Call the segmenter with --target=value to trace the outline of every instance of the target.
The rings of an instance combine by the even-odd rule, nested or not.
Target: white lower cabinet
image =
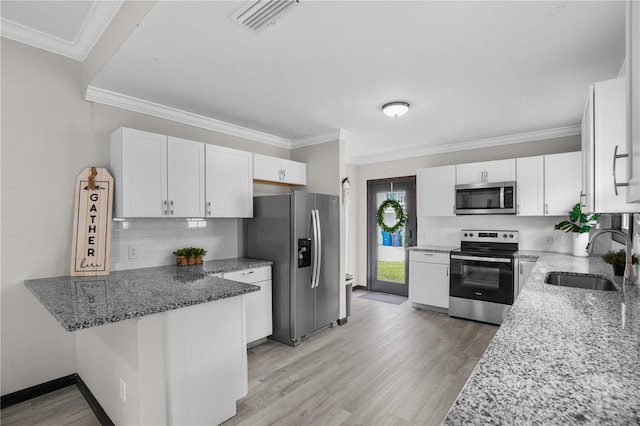
[[[244,295],[246,314],[246,343],[250,343],[271,335],[273,333],[272,318],[272,285],[271,266],[236,271],[223,274],[223,278],[229,280],[252,284],[260,287],[260,291],[249,293]]]
[[[435,253],[423,251],[411,250],[409,257],[409,299],[412,304],[414,303],[447,310],[449,306],[449,274],[450,258],[448,253]]]
[[[514,300],[517,298],[521,290],[535,265],[536,260],[524,259],[517,259],[516,264],[516,270],[514,276],[514,291],[515,295]]]

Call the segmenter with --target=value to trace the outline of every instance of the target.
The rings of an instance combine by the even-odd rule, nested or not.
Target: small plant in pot
[[[207,252],[208,251],[202,248],[193,248],[194,251],[196,256],[195,259],[195,263],[197,264],[201,264],[203,263],[203,259],[202,259],[206,254]]]
[[[178,266],[184,266],[188,265],[188,249],[184,248],[174,250],[173,255],[176,257]]]
[[[554,226],[554,229],[561,230],[568,233],[574,233],[573,244],[573,255],[575,256],[584,257],[589,256],[586,247],[589,241],[589,232],[592,227],[596,225],[600,215],[598,213],[589,215],[582,212],[580,204],[578,202],[573,208],[571,212],[569,212],[569,220],[562,221]]]
[[[622,249],[615,251],[613,250],[608,251],[604,254],[602,256],[603,261],[607,263],[612,265],[615,276],[623,276],[626,262],[626,250]],[[636,255],[632,255],[632,264],[638,264],[638,259]]]

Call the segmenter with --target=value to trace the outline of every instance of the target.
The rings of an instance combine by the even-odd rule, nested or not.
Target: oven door
[[[451,253],[450,296],[491,302],[510,305],[513,303],[514,295],[513,272],[513,259],[509,257],[498,256],[487,254],[482,255],[463,253]]]

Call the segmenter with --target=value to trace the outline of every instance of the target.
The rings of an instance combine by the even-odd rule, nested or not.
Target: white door
[[[580,200],[580,196],[582,183],[582,153],[581,155],[581,151],[557,154],[545,155],[545,215],[550,216],[566,216]]]
[[[281,159],[274,157],[258,154],[254,154],[253,161],[253,179],[258,180],[277,182],[280,181],[279,172]]]
[[[517,186],[516,192],[517,204],[517,214],[523,216],[544,216],[544,156],[533,156],[535,157],[516,158],[517,180],[516,178]]]
[[[456,165],[456,184],[469,184],[482,183],[484,174],[484,163],[472,163],[460,164]]]
[[[124,217],[165,217],[165,203],[167,199],[167,136],[126,128],[122,128],[121,150],[122,182],[118,187],[122,190],[122,207],[116,215]]]
[[[455,195],[456,165],[417,169],[417,188],[416,192],[417,198],[417,216],[455,216]]]
[[[485,173],[484,178],[486,183],[493,182],[501,182],[514,181],[516,177],[516,164],[515,159],[509,159],[505,160],[501,160],[491,161],[484,163],[484,169]]]
[[[203,143],[172,137],[168,137],[168,177],[169,217],[205,217],[205,212],[205,152]]]
[[[299,185],[306,185],[306,164],[304,163],[288,160],[283,159],[281,162],[281,169],[283,170],[282,179],[284,183]]]
[[[253,216],[253,155],[249,152],[211,145],[206,145],[206,217],[212,217],[247,218]]]
[[[412,303],[416,303],[448,309],[449,303],[449,265],[432,263],[416,262],[410,261],[410,275],[409,298]]]

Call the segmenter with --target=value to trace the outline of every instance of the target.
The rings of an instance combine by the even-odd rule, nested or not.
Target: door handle
[[[318,231],[317,250],[317,255],[318,263],[316,273],[316,282],[315,287],[317,288],[319,284],[319,278],[321,269],[322,261],[322,235],[321,224],[319,216],[319,211],[315,209],[317,227]]]
[[[313,232],[313,263],[311,281],[311,288],[315,288],[317,271],[318,261],[318,244],[317,246],[318,236],[317,223],[316,219],[315,210],[312,210],[311,213]]]
[[[618,149],[618,145],[616,145],[614,150],[613,161],[613,177],[614,191],[616,196],[618,196],[618,187],[624,187],[628,186],[628,183],[617,183],[616,178],[616,160],[620,158],[626,158],[630,155],[626,154],[617,154]]]

